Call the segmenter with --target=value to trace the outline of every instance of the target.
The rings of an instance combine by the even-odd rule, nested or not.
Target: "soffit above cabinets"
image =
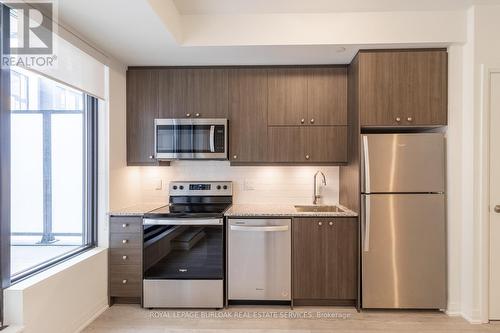
[[[122,0],[58,0],[58,22],[104,53],[130,66],[238,65],[335,64],[348,64],[359,49],[380,48],[443,47],[465,41],[465,11],[455,10],[450,1],[445,1],[448,5],[424,7],[419,11],[401,11],[407,7],[399,6],[400,12],[334,12],[327,8],[329,1],[291,1],[290,13],[274,13],[283,9],[284,0],[268,2],[273,4],[267,9],[236,13],[236,6],[250,3],[263,4],[263,0],[255,1],[234,0],[232,14],[217,14],[189,15],[184,13],[199,12],[198,7],[191,7],[190,2],[167,0],[136,0],[133,5],[124,4]],[[215,14],[226,0],[206,0]],[[386,0],[380,8],[388,8],[395,0]],[[304,7],[311,2],[311,8]],[[415,1],[403,1],[408,4]]]

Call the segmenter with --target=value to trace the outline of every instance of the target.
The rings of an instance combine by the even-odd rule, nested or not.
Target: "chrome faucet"
[[[314,197],[313,204],[316,205],[317,205],[319,200],[321,197],[317,191],[317,178],[318,174],[321,174],[322,178],[322,183],[325,187],[326,185],[326,178],[324,174],[320,171],[317,171],[314,176]]]

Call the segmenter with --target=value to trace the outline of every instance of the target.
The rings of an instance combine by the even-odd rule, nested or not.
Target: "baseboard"
[[[460,304],[456,303],[449,303],[446,310],[443,312],[449,316],[453,317],[462,316],[461,310],[460,308]]]
[[[467,321],[471,324],[483,324],[483,322],[479,315],[479,311],[472,311],[475,312],[475,316],[473,312],[473,316],[470,316],[464,313],[461,313],[461,316]]]
[[[104,312],[109,308],[109,305],[107,303],[107,299],[104,303],[103,305],[101,302],[101,304],[95,312],[82,324],[81,324],[77,330],[75,330],[75,333],[80,333]]]

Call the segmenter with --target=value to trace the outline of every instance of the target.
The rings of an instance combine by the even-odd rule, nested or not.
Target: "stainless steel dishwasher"
[[[227,249],[228,265],[228,300],[249,300],[286,301],[291,300],[291,219],[229,219],[228,228],[228,245]]]

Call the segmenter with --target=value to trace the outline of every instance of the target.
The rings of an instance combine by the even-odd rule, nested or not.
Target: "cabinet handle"
[[[322,222],[318,222],[318,225],[321,226],[322,226],[323,223]]]
[[[306,160],[309,160],[310,159],[310,155],[305,155]]]
[[[150,155],[149,158],[150,159],[154,159],[154,155]]]
[[[315,120],[313,117],[310,121],[311,125],[312,124],[316,121]]]
[[[407,117],[407,121],[410,122],[414,121],[413,120],[413,118],[411,117]]]
[[[192,114],[188,113],[187,112],[186,117],[191,117],[191,115]]]
[[[237,159],[238,158],[237,155],[233,155],[233,159]]]
[[[333,226],[333,222],[329,222],[329,225],[332,226]]]
[[[123,229],[124,228],[127,228],[128,226],[128,224],[122,224]]]
[[[500,205],[496,205],[494,208],[495,213],[500,213]]]
[[[128,257],[125,255],[123,256],[122,257],[123,260],[127,260]]]
[[[400,117],[396,117],[395,120],[397,122],[401,122],[401,118]]]
[[[196,117],[200,117],[200,113],[196,113],[195,116]]]
[[[303,117],[301,120],[302,125],[303,124],[305,123],[305,119]]]
[[[122,240],[123,245],[124,244],[128,243],[128,240],[124,239],[125,240]]]
[[[125,278],[123,281],[122,279],[122,284],[126,284],[128,282]]]

